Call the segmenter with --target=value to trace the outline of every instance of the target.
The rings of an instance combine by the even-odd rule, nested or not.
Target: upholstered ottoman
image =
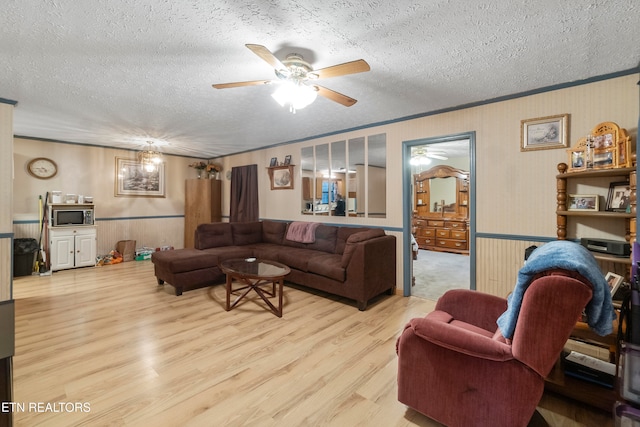
[[[225,276],[221,271],[217,265],[217,257],[211,255],[204,251],[190,248],[165,251],[160,251],[153,253],[151,259],[154,265],[154,271],[159,285],[163,285],[165,282],[171,284],[175,289],[177,295],[181,295],[183,291],[194,289],[218,283],[224,282]]]

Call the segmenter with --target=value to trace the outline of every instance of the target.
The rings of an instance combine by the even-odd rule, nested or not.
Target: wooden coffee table
[[[226,311],[230,311],[234,307],[253,289],[269,307],[271,311],[279,317],[282,317],[283,284],[285,276],[290,273],[289,267],[283,264],[265,259],[248,258],[246,259],[233,259],[224,261],[220,264],[220,268],[226,275]],[[231,302],[231,293],[242,291],[232,304]],[[241,282],[242,286],[235,289],[232,286],[234,279]],[[277,308],[268,298],[278,296],[278,303]],[[280,291],[276,292],[276,284],[278,285]]]

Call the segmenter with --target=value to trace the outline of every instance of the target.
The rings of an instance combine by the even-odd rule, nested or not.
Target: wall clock
[[[36,178],[41,179],[47,179],[51,178],[57,174],[57,164],[53,160],[46,158],[40,157],[32,160],[28,163],[27,168],[29,174]]]

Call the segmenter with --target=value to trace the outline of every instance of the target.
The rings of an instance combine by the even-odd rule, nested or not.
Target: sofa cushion
[[[233,238],[233,245],[245,245],[262,242],[262,223],[258,221],[254,222],[237,222],[231,223],[231,227]]]
[[[337,234],[335,253],[339,254],[343,254],[346,246],[347,239],[353,234],[369,230],[369,228],[349,227],[339,227]]]
[[[306,272],[308,271],[308,262],[312,257],[325,254],[324,252],[301,248],[290,247],[283,250],[279,251],[279,262],[283,263],[291,268]]]
[[[285,237],[283,241],[284,245],[294,247],[321,251],[329,253],[334,253],[335,251],[338,229],[339,227],[320,224],[315,231],[315,242],[311,243],[301,243],[289,240]]]
[[[216,261],[216,265],[218,265],[223,261],[230,259],[242,259],[254,256],[253,255],[253,250],[250,246],[243,245],[239,246],[231,246],[215,248],[210,248],[203,251],[212,259]]]
[[[339,227],[321,224],[321,225],[317,227],[315,235],[316,235],[316,241],[308,245],[307,248],[321,251],[330,253],[334,253],[336,245],[337,231]]]
[[[345,269],[341,264],[342,255],[338,254],[326,254],[322,255],[318,255],[311,258],[308,262],[308,272],[318,274],[341,282],[345,282]]]
[[[258,243],[256,244],[247,245],[246,247],[251,249],[252,254],[251,256],[261,259],[263,259],[280,262],[279,252],[289,249],[281,245],[272,243]]]
[[[284,239],[285,233],[287,229],[288,224],[285,222],[283,222],[264,220],[262,223],[262,242],[267,243],[282,244]]]
[[[380,229],[369,229],[369,230],[356,233],[353,234],[348,237],[344,251],[342,256],[341,263],[342,267],[346,267],[349,263],[353,254],[357,247],[357,244],[370,239],[378,237],[384,236],[385,234],[384,230]]]
[[[222,247],[232,245],[233,243],[230,224],[228,223],[208,223],[204,224],[201,224],[196,228],[194,245],[196,249],[205,249],[215,247]]]

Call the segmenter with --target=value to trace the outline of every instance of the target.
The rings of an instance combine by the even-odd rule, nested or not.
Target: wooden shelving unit
[[[221,195],[222,181],[214,179],[187,179],[185,182],[185,213],[184,236],[184,248],[194,248],[194,243],[195,229],[199,224],[217,222],[221,222]]]
[[[631,243],[636,240],[636,167],[628,167],[604,169],[592,169],[574,172],[568,172],[568,165],[561,162],[558,166],[557,185],[557,236],[559,240],[590,236],[567,236],[567,226],[569,221],[585,221],[594,218],[603,221],[614,221],[624,223],[624,235],[620,235],[620,239]],[[595,187],[609,185],[605,182],[628,181],[630,188],[630,207],[629,212],[593,211],[568,210],[567,184],[568,180],[575,180],[579,183],[588,183]],[[612,389],[583,380],[565,375],[561,360],[559,360],[546,380],[545,388],[551,391],[588,404],[606,411],[611,411],[615,403],[619,398],[615,385]],[[613,334],[602,338],[591,331],[585,323],[578,322],[572,334],[572,338],[597,344],[610,349],[610,361],[615,362],[617,358],[616,349],[616,327]],[[621,257],[595,252],[591,252],[599,262],[611,265],[622,265],[629,275],[632,262],[630,257]],[[608,187],[600,189],[600,195],[605,195]],[[611,180],[603,180],[599,178],[611,178]]]

